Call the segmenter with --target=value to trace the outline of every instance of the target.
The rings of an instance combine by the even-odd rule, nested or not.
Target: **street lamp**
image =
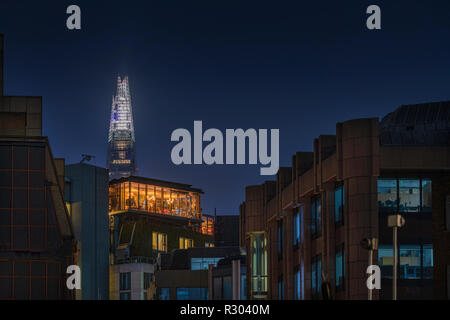
[[[373,263],[373,251],[378,249],[378,239],[376,238],[366,238],[362,240],[361,240],[360,244],[362,248],[363,248],[370,251],[369,252],[368,264],[370,267]],[[372,289],[368,288],[368,300],[372,300]]]
[[[399,227],[403,227],[405,224],[405,219],[399,214],[395,214],[397,215],[392,215],[388,216],[388,227],[394,228],[393,229],[393,300],[397,300],[397,271],[398,257],[397,253],[398,241],[397,233]]]

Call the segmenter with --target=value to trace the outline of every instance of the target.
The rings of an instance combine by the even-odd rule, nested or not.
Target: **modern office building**
[[[133,119],[131,99],[128,77],[125,77],[122,81],[118,76],[117,83],[117,89],[116,96],[113,96],[108,141],[107,166],[109,170],[110,179],[117,179],[134,175],[136,174],[136,160],[135,139]]]
[[[210,276],[210,268],[216,267],[220,260],[230,256],[238,256],[240,253],[239,247],[198,247],[194,248],[173,250],[172,252],[159,256],[156,266],[153,281],[150,287],[149,296],[156,300],[206,300],[210,298],[209,290]],[[220,279],[218,274],[217,279]]]
[[[393,235],[387,224],[388,215],[402,214],[407,223],[398,232],[398,299],[426,299],[447,297],[449,254],[449,243],[444,222],[446,215],[445,202],[448,196],[450,171],[450,102],[403,106],[383,118],[356,119],[336,124],[336,135],[321,135],[313,142],[313,152],[298,152],[292,158],[292,167],[281,167],[274,181],[268,181],[261,185],[246,187],[245,201],[240,207],[240,240],[248,255],[247,274],[248,297],[252,299],[322,299],[322,282],[330,283],[331,299],[368,299],[368,290],[366,284],[369,252],[359,244],[364,238],[377,238],[380,246],[373,253],[373,262],[381,267],[381,290],[374,290],[373,299],[392,299]]]
[[[146,293],[149,282],[154,272],[154,265],[159,254],[169,252],[175,249],[186,249],[194,247],[205,247],[213,243],[213,219],[203,216],[200,204],[200,196],[203,192],[199,189],[194,188],[190,185],[140,177],[131,177],[110,181],[109,194],[109,207],[111,243],[110,295],[111,299],[146,299]]]
[[[77,258],[81,271],[81,289],[77,291],[76,299],[91,300],[109,300],[109,227],[108,206],[109,202],[108,193],[108,184],[109,178],[107,169],[83,163],[65,165],[65,199],[69,215],[71,219],[78,250]]]
[[[230,247],[235,246],[239,246],[239,215],[217,215],[215,218],[214,246],[225,246]]]
[[[4,96],[0,85],[0,299],[14,300],[41,299],[73,299],[73,293],[66,288],[66,270],[68,265],[74,264],[74,241],[72,227],[64,201],[64,161],[53,157],[48,138],[42,135],[42,97]],[[0,58],[0,84],[3,84],[3,60]],[[0,56],[3,56],[3,36],[0,34]]]

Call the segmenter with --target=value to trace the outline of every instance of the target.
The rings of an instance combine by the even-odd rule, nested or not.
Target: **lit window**
[[[432,208],[432,181],[428,179],[378,179],[378,206],[381,211],[394,212],[431,212]]]
[[[203,257],[199,258],[191,258],[191,270],[208,270],[209,266],[210,265],[214,265],[212,266],[216,267],[218,262],[219,261],[224,258],[222,257]]]
[[[186,238],[182,237],[180,237],[179,240],[179,248],[182,249],[186,249],[194,247],[194,241],[191,239]]]
[[[177,288],[177,300],[207,300],[208,298],[208,288]]]
[[[153,250],[163,252],[167,252],[167,235],[163,233],[155,232],[153,232],[152,237],[152,246]]]
[[[396,211],[398,202],[397,191],[397,181],[393,179],[378,179],[378,204],[381,209],[389,211]]]
[[[420,180],[401,179],[399,182],[399,212],[420,212]]]
[[[420,245],[401,245],[399,252],[399,259],[400,269],[399,271],[401,279],[421,279],[421,252]]]

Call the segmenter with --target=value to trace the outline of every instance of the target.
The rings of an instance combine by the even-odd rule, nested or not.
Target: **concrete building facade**
[[[261,185],[246,187],[245,201],[240,207],[240,240],[248,255],[247,274],[248,297],[252,299],[323,299],[322,284],[328,281],[332,299],[367,299],[368,295],[366,269],[368,265],[368,251],[362,248],[360,243],[363,238],[378,238],[380,248],[374,252],[374,264],[380,265],[382,276],[382,290],[374,290],[374,299],[392,299],[392,229],[387,227],[387,216],[400,212],[406,220],[406,225],[399,232],[398,298],[403,299],[433,299],[433,274],[442,278],[448,260],[444,261],[439,269],[434,267],[433,256],[448,259],[448,254],[434,238],[439,236],[435,231],[432,237],[432,218],[445,216],[442,201],[435,198],[447,195],[448,179],[441,184],[436,180],[450,175],[450,102],[403,106],[380,121],[376,118],[350,120],[336,125],[336,135],[323,135],[314,140],[312,152],[297,152],[292,159],[292,167],[280,168],[275,181],[268,181]],[[437,228],[442,228],[435,218]]]
[[[78,264],[81,269],[81,288],[78,293],[77,298],[85,300],[105,300],[109,299],[109,250],[108,183],[109,177],[107,169],[83,163],[65,165],[65,199],[69,215],[71,219],[78,250]]]

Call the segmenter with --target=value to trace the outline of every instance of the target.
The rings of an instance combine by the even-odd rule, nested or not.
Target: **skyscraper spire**
[[[132,111],[130,92],[127,76],[122,81],[119,75],[117,81],[117,89],[116,96],[113,96],[108,143],[107,166],[109,170],[110,179],[115,179],[135,175],[136,171],[135,146],[135,138]]]

